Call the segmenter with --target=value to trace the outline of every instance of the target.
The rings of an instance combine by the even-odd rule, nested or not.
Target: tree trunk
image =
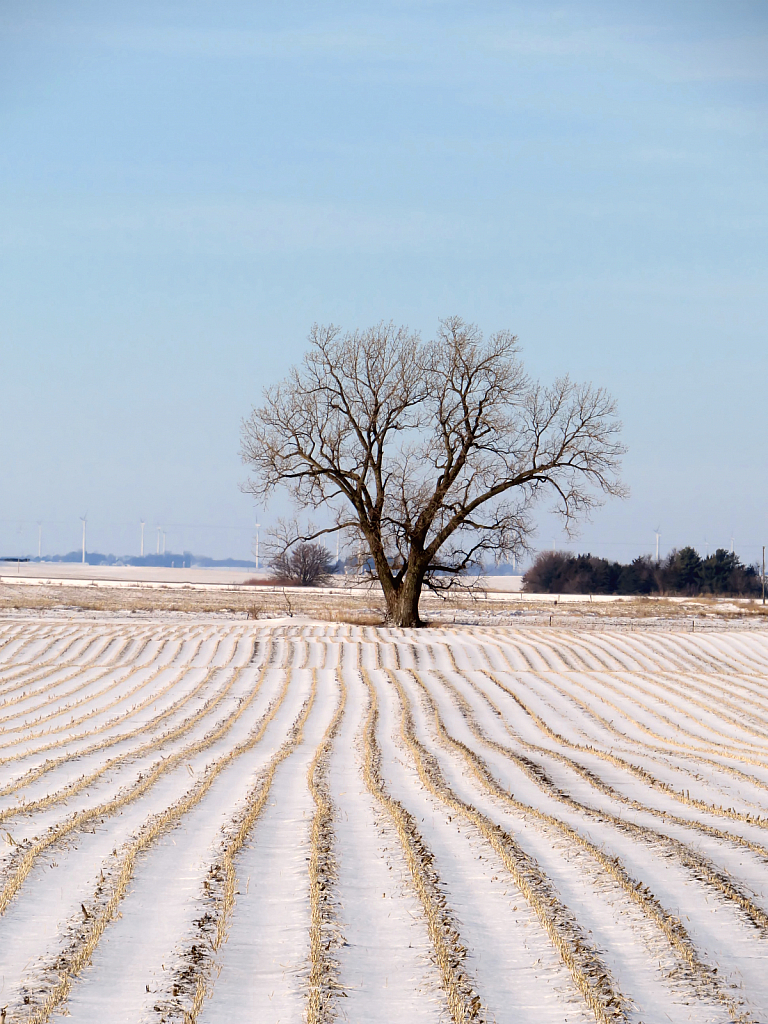
[[[402,580],[399,588],[386,594],[388,613],[393,625],[401,627],[418,627],[422,625],[419,615],[419,602],[423,581],[423,574],[408,571]]]

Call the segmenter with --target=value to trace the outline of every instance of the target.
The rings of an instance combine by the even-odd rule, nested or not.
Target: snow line
[[[561,761],[576,771],[592,786],[624,804],[662,819],[747,848],[768,861],[768,848],[736,833],[720,830],[704,821],[685,818],[625,796],[608,785],[595,773],[557,751],[527,743],[512,730],[502,715],[506,729],[515,740],[528,748]],[[634,775],[653,788],[672,795],[676,792],[642,769],[611,753],[594,746],[573,743],[552,729],[508,687],[495,674],[481,670],[498,688],[511,697],[545,735],[559,744],[604,760]],[[483,697],[501,714],[484,692],[479,690]],[[478,689],[475,684],[468,680],[473,689]],[[681,802],[688,803],[683,794]]]
[[[0,702],[0,711],[30,700],[55,688],[57,692],[49,696],[39,704],[28,709],[16,711],[0,717],[0,721],[6,723],[23,714],[40,710],[57,699],[66,699],[101,678],[111,670],[115,668],[117,656],[113,657],[108,662],[98,665],[102,670],[92,678],[78,681],[77,685],[68,691],[61,693],[58,688],[72,679],[83,675],[98,662],[102,653],[112,645],[110,640],[92,661],[86,664],[80,663],[73,672],[36,690],[24,690],[20,693]],[[131,643],[131,639],[127,637],[118,655],[128,649]]]
[[[308,786],[316,808],[312,822],[309,873],[310,911],[310,968],[307,1010],[307,1024],[325,1024],[332,1019],[332,995],[338,987],[337,965],[330,953],[335,921],[331,889],[336,873],[336,865],[333,849],[333,821],[334,813],[328,782],[328,760],[345,710],[347,693],[341,672],[337,672],[336,676],[340,689],[338,703],[333,717],[310,765],[307,775]],[[313,669],[313,680],[317,673]]]
[[[437,760],[425,749],[416,736],[408,697],[392,670],[385,670],[397,691],[401,707],[401,737],[409,750],[420,778],[426,789],[467,821],[475,825],[500,858],[528,903],[535,912],[596,1018],[599,1024],[628,1024],[627,1003],[605,963],[583,934],[574,915],[559,899],[549,881],[512,836],[476,808],[459,798],[446,781]]]
[[[111,737],[74,752],[70,752],[55,759],[48,760],[36,768],[31,769],[17,780],[0,789],[0,796],[11,794],[57,766],[75,757],[86,756],[91,753],[112,746],[158,727],[159,723],[170,717],[186,704],[193,700],[208,681],[213,671],[225,669],[233,661],[235,650],[224,666],[211,667],[203,681],[165,710],[144,724],[124,734]],[[0,766],[20,760],[85,739],[114,728],[120,724],[121,718],[110,721],[101,726],[64,739],[60,739],[0,760]],[[211,660],[214,659],[222,640],[220,638]]]
[[[119,638],[119,634],[108,638],[106,644],[99,650],[91,661],[87,663],[78,663],[75,671],[51,684],[37,690],[23,691],[15,696],[0,701],[0,711],[33,698],[36,694],[46,692],[51,686],[58,687],[76,677],[95,664],[115,640]],[[132,639],[129,635],[115,654],[106,662],[101,665],[105,670],[94,679],[100,678],[112,668],[114,668],[120,657],[131,645]],[[83,686],[96,680],[92,679],[75,687],[66,694],[58,694],[59,697],[70,696]],[[57,697],[49,698],[38,707],[28,710],[37,710]],[[0,721],[7,721],[16,715],[3,715]]]
[[[474,713],[462,694],[439,670],[431,669],[431,673],[438,678],[452,696],[460,713],[477,739],[511,761],[543,792],[552,798],[597,821],[607,821],[622,831],[630,833],[646,842],[656,842],[670,849],[682,865],[693,873],[696,878],[713,888],[721,895],[736,904],[764,934],[768,935],[768,914],[755,904],[726,873],[716,867],[707,857],[680,840],[612,813],[606,809],[594,807],[577,800],[561,789],[550,779],[543,767],[490,738],[480,726]],[[534,746],[515,736],[515,740],[527,748],[551,756],[577,771],[595,788],[614,799],[619,800],[644,813],[654,813],[654,809],[618,793],[588,770],[558,752]],[[500,709],[487,695],[481,693],[488,705],[510,734],[513,735]],[[699,823],[660,812],[665,820],[686,826],[698,827]],[[734,837],[727,833],[712,829],[706,833],[724,841],[733,841]],[[541,812],[531,808],[536,816]]]
[[[712,815],[746,823],[768,830],[768,818],[743,812],[704,801],[677,790],[673,786],[658,779],[645,769],[630,762],[610,752],[589,744],[578,744],[572,742],[553,730],[507,686],[501,682],[496,674],[485,670],[480,670],[493,682],[513,699],[531,718],[542,732],[559,743],[576,750],[588,753],[613,764],[633,774],[651,788],[662,792],[679,802]],[[749,845],[758,852],[764,849],[756,844]]]
[[[28,665],[38,658],[43,657],[61,635],[61,631],[50,625],[46,629],[41,625],[31,627],[25,623],[19,623],[15,631],[7,628],[8,624],[6,623],[6,634],[11,633],[0,645],[0,654],[6,654],[3,664],[11,661],[5,649],[16,641],[20,641],[10,655],[13,659],[12,663]],[[15,656],[36,643],[36,641],[46,645],[31,658],[17,660]],[[77,627],[70,627],[69,636]]]
[[[35,669],[30,673],[26,668],[6,676],[2,681],[4,683],[14,679],[13,685],[3,689],[0,694],[4,695],[18,689],[19,687],[46,680],[52,673],[49,669],[54,666],[53,671],[69,668],[73,663],[74,659],[82,655],[92,644],[88,644],[83,650],[76,651],[71,659],[62,661],[63,657],[74,645],[79,635],[75,632],[71,641],[64,649],[46,661],[36,663]],[[147,636],[140,650],[134,658],[134,663],[150,641],[151,637]],[[167,637],[154,657],[158,657],[168,640]],[[81,665],[75,670],[79,672]],[[94,659],[98,657],[98,653]]]
[[[65,704],[46,714],[30,721],[25,720],[19,725],[8,725],[0,728],[0,734],[18,732],[62,716],[85,704],[89,704],[113,690],[137,673],[131,666],[121,677],[112,679],[107,685],[100,690],[86,695],[69,704]],[[129,699],[147,685],[154,676],[141,681],[132,689],[119,695],[110,703],[92,708],[87,715],[75,722],[73,718],[61,728],[52,731],[62,731],[81,722],[103,713],[118,704]],[[44,709],[48,705],[64,700],[81,690],[86,689],[113,670],[109,666],[93,678],[80,683],[77,687],[65,694],[54,693],[45,701],[35,707],[17,713],[6,720]],[[181,676],[197,655],[204,642],[201,638],[192,654],[176,673],[176,680]],[[160,667],[158,671],[172,669],[183,648],[182,642],[173,659],[168,663]],[[58,682],[52,685],[58,686]],[[20,741],[14,740],[14,744]]]
[[[19,864],[0,893],[0,917],[2,915],[28,875],[40,853],[75,830],[95,819],[109,816],[126,804],[139,798],[165,773],[185,759],[201,751],[226,734],[255,699],[263,678],[263,671],[258,683],[245,701],[222,723],[201,739],[160,761],[145,776],[141,777],[121,795],[94,807],[78,812],[67,821],[51,827],[46,835],[24,851]],[[236,677],[240,675],[245,666],[240,666],[236,671]]]
[[[214,956],[226,940],[229,921],[234,911],[237,882],[235,859],[265,807],[277,769],[303,740],[303,730],[316,699],[317,679],[313,670],[310,693],[301,708],[284,742],[260,774],[258,781],[248,794],[242,807],[223,830],[229,836],[217,860],[211,865],[204,885],[207,911],[196,923],[200,934],[198,939],[181,958],[184,964],[175,973],[176,982],[172,986],[173,1000],[159,1001],[156,1005],[165,1020],[182,1017],[184,1024],[195,1024],[205,1001],[211,994],[209,986],[215,966]],[[292,672],[288,668],[283,686],[277,698],[273,700],[259,724],[257,733],[242,745],[238,755],[255,746],[261,739],[282,705],[289,689]],[[206,939],[212,954],[201,955],[201,939]],[[191,1003],[187,1009],[182,1004],[182,996],[191,991]]]
[[[675,674],[667,668],[659,668],[653,677],[647,671],[633,672],[631,681],[620,678],[627,673],[609,673],[627,686],[632,686],[635,691],[649,697],[654,705],[662,705],[678,713],[691,718],[687,711],[655,690],[648,690],[637,682],[644,679],[658,685],[657,677],[663,677],[665,691],[674,693],[686,703],[714,715],[712,706],[692,696],[692,691],[711,698],[713,694],[705,688],[692,682],[690,669],[685,671],[686,685],[684,691],[676,684],[680,673]],[[720,686],[719,690],[717,715],[720,720],[728,722],[739,729],[764,739],[768,739],[768,731],[754,729],[740,721],[723,714],[721,708],[726,706],[742,714],[744,710],[723,695],[732,691]],[[608,681],[593,674],[597,684],[630,700],[647,714],[651,714],[676,728],[680,728],[679,724],[643,704],[636,696],[612,682]],[[574,684],[590,691],[580,679],[572,679]],[[712,679],[708,679],[710,686],[716,686]],[[608,701],[601,697],[604,702],[613,707]],[[662,737],[667,742],[673,742],[666,737]],[[706,737],[699,737],[703,741],[707,742]],[[753,700],[758,694],[752,693]],[[693,735],[687,728],[688,735]],[[711,726],[705,726],[713,731]]]
[[[84,775],[45,797],[0,811],[0,823],[21,814],[27,814],[47,808],[64,801],[86,788],[113,768],[150,753],[183,736],[220,704],[236,683],[240,673],[234,672],[221,690],[215,694],[195,713],[174,728],[141,746],[109,759],[89,774]],[[0,795],[12,793],[42,776],[46,772],[71,760],[73,755],[68,754],[45,763],[33,772],[32,777],[24,776],[14,784],[0,791]],[[237,652],[235,648],[224,665],[211,667],[203,679],[194,689],[187,700],[191,699],[205,687],[215,673],[226,671]],[[78,756],[104,749],[108,744],[102,743],[79,752]],[[157,720],[153,720],[138,731],[151,730]]]
[[[460,936],[441,890],[440,880],[433,866],[433,858],[418,830],[411,814],[396,800],[389,795],[380,774],[380,752],[376,736],[376,728],[378,717],[378,700],[375,688],[366,670],[359,664],[359,670],[369,692],[369,709],[364,729],[363,778],[370,793],[385,811],[396,829],[413,882],[425,913],[428,931],[433,946],[453,1024],[463,1024],[467,1021],[483,1021],[481,1000],[464,968],[467,951],[461,943]]]
[[[26,674],[32,673],[32,681],[45,675],[45,668],[55,662],[60,660],[77,644],[78,640],[82,641],[84,634],[74,626],[70,631],[54,639],[46,651],[51,651],[58,644],[64,641],[64,646],[45,661],[39,661],[35,658],[20,663],[22,667],[17,667],[11,671],[5,672],[0,672],[0,685],[13,681]],[[90,644],[86,644],[84,650],[88,649],[94,641]],[[72,657],[77,657],[81,651],[77,651]],[[33,675],[37,671],[37,676]]]
[[[195,806],[201,801],[219,775],[243,753],[258,743],[283,702],[290,683],[291,669],[286,672],[286,681],[278,697],[274,699],[248,738],[208,766],[204,775],[185,795],[163,811],[151,817],[145,824],[136,838],[124,847],[124,852],[116,867],[110,886],[111,892],[107,901],[98,911],[90,912],[84,907],[86,925],[64,965],[60,963],[59,981],[48,994],[44,1003],[19,1019],[29,1024],[44,1024],[53,1012],[66,998],[76,977],[89,961],[105,929],[116,913],[118,905],[125,895],[138,855],[145,850],[164,832],[173,827]],[[267,669],[265,665],[250,698],[239,711],[238,715],[250,704],[260,689]]]
[[[656,732],[638,720],[630,717],[627,710],[590,690],[577,680],[571,680],[574,684],[586,690],[589,695],[598,699],[603,703],[631,722],[634,727],[667,747],[676,747],[699,754],[718,750],[723,740],[727,740],[732,747],[732,756],[746,763],[761,764],[765,762],[749,757],[749,752],[761,749],[759,745],[745,740],[738,740],[721,732],[717,734],[721,740],[717,742],[693,735],[677,723],[672,722],[659,713],[655,716],[666,722],[679,731],[687,734],[690,738],[699,740],[702,745],[696,745],[673,739]],[[540,672],[532,669],[529,675],[577,706],[589,718],[597,722],[600,726],[626,743],[637,746],[640,742],[620,730],[598,712],[593,705],[581,699]],[[746,748],[745,752],[739,753],[733,750],[734,743]],[[511,669],[512,667],[504,651],[499,647],[500,653]],[[655,746],[647,749],[668,753],[663,747]],[[624,694],[622,695],[631,702],[631,698]]]
[[[336,1019],[397,1020],[442,1018],[456,1024],[519,1020],[624,1024],[638,1020],[766,1021],[766,866],[768,855],[767,631],[747,638],[563,633],[554,630],[386,629],[285,621],[266,625],[187,620],[173,628],[129,622],[11,628],[0,624],[0,761],[0,839],[5,822],[14,834],[0,860],[0,942],[9,1021],[40,1024],[67,1012],[89,1019],[204,1020],[277,1019],[332,1024]],[[243,749],[272,712],[272,723],[250,753]]]
[[[56,663],[37,679],[32,680],[24,679],[5,691],[6,698],[0,704],[0,711],[33,699],[71,681],[80,677],[90,669],[97,665],[104,647],[93,654],[89,660],[75,663],[73,668],[71,662],[63,665]],[[30,709],[13,712],[0,718],[1,722],[8,722],[24,714],[38,710],[59,697],[69,696],[84,686],[103,677],[115,667],[116,658],[112,658],[105,665],[99,666],[102,670],[91,680],[80,682],[68,693],[49,696],[39,705]],[[128,638],[119,654],[128,649],[131,642]],[[58,673],[65,672],[70,667],[71,671],[57,679],[53,679]],[[129,667],[132,671],[142,667],[131,663]],[[30,686],[30,683],[40,683],[39,687]],[[10,731],[6,725],[2,732]]]
[[[595,684],[618,695],[640,710],[693,739],[710,746],[715,742],[695,733],[662,713],[655,707],[651,708],[644,704],[631,692],[592,673]],[[632,719],[626,709],[614,703],[587,685],[575,675],[568,681],[633,722],[634,726],[663,743],[686,747],[687,745],[656,732],[646,726],[636,718]],[[689,719],[693,717],[685,710],[654,691],[642,687],[635,681],[647,676],[647,672],[633,672],[631,683],[625,682],[625,686],[631,686],[638,693],[651,698],[654,705],[662,705]],[[720,695],[717,713],[718,719],[731,725],[764,741],[768,739],[768,731],[753,728],[741,721],[723,713],[721,706],[735,706]],[[684,696],[685,702],[710,714],[715,714],[712,706],[691,696],[691,691],[702,692],[701,688],[690,684],[690,673],[685,677],[688,684]],[[752,747],[760,745],[750,741],[733,737],[703,722],[694,720],[699,727],[714,733],[716,737]],[[674,692],[679,696],[683,696],[675,687],[673,679],[664,679],[666,692]],[[566,691],[558,688],[559,692],[575,698]],[[601,724],[606,725],[606,720],[600,717]],[[591,706],[578,702],[585,709]],[[553,685],[550,679],[546,679],[547,684]],[[534,674],[541,679],[541,673]],[[667,672],[658,675],[671,675]]]
[[[196,695],[200,688],[198,685],[194,690],[178,699],[171,706],[149,721],[119,736],[108,737],[99,743],[92,744],[81,751],[69,753],[68,759],[83,756],[97,750],[105,749],[126,739],[130,739],[146,731],[152,731],[161,722],[173,715]],[[59,749],[63,746],[118,728],[127,716],[118,716],[95,728],[46,743],[26,751],[21,751],[11,757],[0,759],[0,767],[15,761],[23,761],[37,754],[43,754],[47,751]],[[216,648],[211,658],[213,660],[224,638],[219,638],[216,643]],[[232,656],[228,658],[226,665],[230,663],[234,655],[232,651]],[[155,698],[164,695],[160,690]]]
[[[78,719],[71,718],[69,722],[34,733],[29,732],[7,743],[0,744],[0,751],[28,741],[65,732],[75,726],[80,725],[120,704],[144,688],[159,675],[173,666],[175,658],[170,662],[159,665],[152,674],[126,694],[120,696],[102,708],[94,708]],[[88,735],[92,735],[136,715],[172,690],[177,684],[186,667],[186,664],[164,687],[148,697],[142,702],[133,706],[123,714],[118,715],[98,728],[89,730]],[[10,759],[4,758],[0,763],[5,763]],[[128,672],[128,677],[136,671]]]
[[[417,684],[433,717],[438,738],[442,745],[460,753],[473,775],[489,793],[516,811],[545,823],[585,849],[619,885],[625,893],[658,928],[681,960],[686,964],[701,986],[695,995],[712,994],[727,1008],[732,1022],[755,1023],[723,989],[716,975],[717,971],[702,961],[691,939],[679,918],[667,911],[649,888],[631,876],[618,857],[611,857],[566,822],[518,800],[501,785],[482,757],[448,732],[438,708],[422,680],[412,671],[408,672]],[[398,679],[394,681],[403,701],[408,699]],[[419,744],[428,759],[432,756]],[[763,924],[768,923],[768,917],[763,913]]]

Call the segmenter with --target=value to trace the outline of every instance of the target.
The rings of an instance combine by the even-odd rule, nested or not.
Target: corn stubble
[[[127,806],[135,805],[139,823],[103,862],[89,894],[72,894],[72,912],[56,944],[40,950],[34,981],[6,979],[10,993],[4,1020],[41,1023],[62,1012],[87,964],[96,980],[104,935],[118,925],[124,900],[142,898],[141,862],[212,796],[215,781],[234,777],[252,750],[262,765],[225,816],[198,877],[199,888],[160,991],[146,994],[146,1011],[161,1021],[195,1024],[213,999],[242,888],[237,862],[246,844],[258,848],[277,771],[295,776],[314,809],[297,842],[305,847],[307,928],[304,959],[292,966],[303,987],[306,1024],[326,1024],[345,1017],[345,945],[338,913],[337,804],[329,773],[352,687],[363,708],[357,766],[361,785],[398,842],[398,853],[440,987],[443,1012],[456,1024],[519,1019],[514,1006],[491,1006],[438,856],[418,824],[408,789],[392,796],[390,748],[429,800],[463,827],[529,909],[583,1007],[598,1024],[625,1024],[642,1014],[643,993],[618,985],[612,949],[596,942],[527,845],[532,834],[568,856],[599,899],[628,916],[651,945],[649,957],[674,1019],[676,1000],[741,1024],[763,1020],[749,993],[728,984],[701,943],[700,923],[686,925],[642,870],[628,868],[618,847],[645,851],[637,863],[673,862],[704,895],[754,935],[757,956],[768,937],[768,915],[746,878],[735,877],[719,851],[739,851],[759,867],[768,863],[762,795],[768,790],[768,710],[761,664],[768,638],[720,650],[686,634],[634,635],[580,631],[445,628],[424,632],[377,628],[366,611],[354,623],[114,624],[0,624],[0,798],[17,798],[0,809],[6,844],[0,868],[0,950],[8,909],[34,897],[43,864],[73,859],[92,828],[110,829]],[[301,753],[307,773],[294,767],[312,715],[328,724],[315,750]],[[731,781],[732,807],[709,797],[706,770]],[[695,795],[666,781],[653,765],[690,773]],[[164,806],[143,806],[171,778],[186,780]],[[125,775],[115,794],[78,807],[78,800]],[[382,705],[394,709],[396,728],[390,742],[381,743]],[[177,774],[216,744],[216,754],[189,777]],[[526,797],[514,794],[504,781],[507,770],[526,782]],[[78,756],[95,763],[73,779],[66,769]],[[37,814],[53,815],[53,823],[31,836]],[[157,757],[136,776],[132,762]],[[326,664],[331,646],[340,652],[337,667]],[[570,730],[566,708],[578,714],[579,727]]]

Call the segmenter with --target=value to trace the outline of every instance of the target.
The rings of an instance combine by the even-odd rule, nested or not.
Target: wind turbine
[[[654,531],[656,538],[656,562],[658,565],[659,559],[659,552],[660,530],[660,526],[657,526]]]
[[[157,528],[157,537],[156,554],[159,555],[160,553],[160,536],[162,528],[159,525]]]
[[[84,516],[80,517],[83,525],[82,528],[82,563],[85,564],[86,558],[86,532],[87,512]]]
[[[260,525],[257,521],[255,524],[256,535],[255,536],[255,557],[256,569],[258,572],[259,566],[259,531]]]
[[[37,526],[38,524],[38,559],[42,558],[41,557],[41,542],[42,526],[42,522],[38,520]]]
[[[144,558],[144,533],[145,521],[140,519],[141,533],[141,557]]]

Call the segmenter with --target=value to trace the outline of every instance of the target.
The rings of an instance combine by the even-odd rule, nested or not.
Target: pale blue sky
[[[654,526],[661,524],[663,551],[674,544],[731,545],[751,561],[768,535],[764,410],[768,380],[766,279],[768,8],[764,2],[530,2],[292,3],[3,0],[0,26],[0,553],[36,553],[38,519],[43,521],[43,551],[78,547],[81,514],[89,512],[89,549],[121,553],[138,551],[138,519],[166,526],[169,548],[245,557],[251,546],[252,503],[239,492],[238,429],[262,388],[300,357],[313,320],[356,327],[391,318],[431,335],[440,316],[459,314],[489,331],[505,326],[519,334],[528,367],[544,380],[564,371],[609,387],[619,402],[630,452],[624,468],[632,497],[605,507],[583,531],[578,547],[621,558],[652,549]],[[555,523],[544,516],[538,543],[560,542]]]

